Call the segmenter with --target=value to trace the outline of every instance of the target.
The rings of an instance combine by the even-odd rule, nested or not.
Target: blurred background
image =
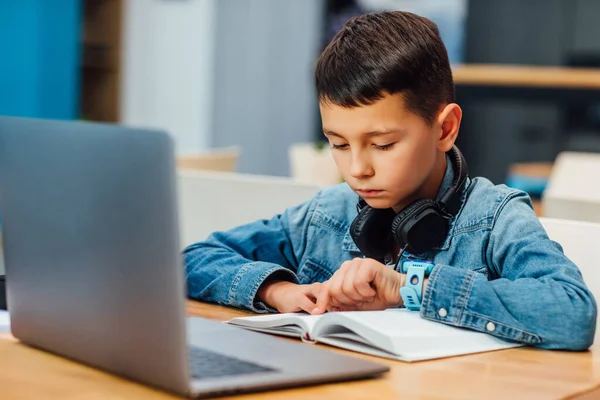
[[[340,181],[322,136],[312,77],[313,63],[321,50],[349,17],[382,9],[409,10],[430,18],[438,24],[453,64],[458,100],[465,113],[458,144],[468,160],[471,175],[483,175],[495,182],[525,189],[536,199],[542,195],[557,154],[566,151],[600,152],[600,70],[600,0],[295,0],[0,0],[0,115],[98,121],[167,130],[175,138],[181,167],[226,170],[242,173],[284,176],[325,185]]]

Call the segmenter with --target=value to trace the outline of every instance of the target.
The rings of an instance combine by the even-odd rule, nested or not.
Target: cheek
[[[411,140],[407,141],[406,145],[403,149],[403,165],[404,165],[418,175],[427,175],[434,164],[437,154],[437,147],[434,133],[429,129],[423,128],[416,130],[411,136]]]
[[[332,155],[335,162],[342,175],[346,173],[349,168],[349,162],[350,160],[348,156],[345,155],[349,152],[344,152],[333,150],[332,151]]]
[[[343,180],[347,180],[347,173],[348,167],[346,167],[346,163],[343,156],[340,156],[339,152],[332,150],[332,155],[337,168],[338,172],[340,176]]]
[[[383,177],[388,182],[393,183],[391,189],[394,189],[403,192],[412,190],[420,178],[414,165],[405,163],[404,160],[386,168],[383,172]]]
[[[409,191],[413,190],[423,182],[430,172],[435,159],[435,148],[431,151],[426,147],[420,148],[413,146],[406,146],[399,151],[386,165],[382,166],[378,169],[387,181],[394,182],[396,187],[402,191],[408,190]]]

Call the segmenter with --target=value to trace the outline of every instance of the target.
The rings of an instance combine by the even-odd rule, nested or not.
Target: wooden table
[[[389,365],[392,370],[381,378],[259,393],[236,397],[246,399],[403,399],[560,399],[564,398],[583,399],[600,399],[600,347],[589,352],[574,353],[538,350],[527,348],[513,349],[409,364],[352,353],[359,357],[369,358]],[[175,397],[20,344],[5,333],[0,339],[0,400],[41,399],[84,400],[107,399],[171,399]],[[226,320],[234,316],[246,315],[245,312],[207,304],[188,302],[189,315],[206,317],[215,320]],[[327,347],[333,351],[343,351]]]

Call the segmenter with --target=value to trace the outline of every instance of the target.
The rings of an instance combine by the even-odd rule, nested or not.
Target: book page
[[[300,328],[299,333],[307,332],[310,334],[315,324],[323,316],[319,315],[313,315],[302,313],[285,313],[281,314],[272,314],[247,317],[237,317],[232,319],[227,322],[233,325],[252,328],[261,328],[262,331],[274,331],[272,332],[280,331],[290,333],[294,325]]]
[[[341,348],[348,350],[359,352],[375,356],[380,357],[404,361],[409,361],[393,353],[390,353],[384,350],[374,346],[359,336],[348,332],[349,333],[335,333],[319,338],[318,342]]]
[[[453,327],[421,318],[420,313],[410,311],[406,309],[389,309],[383,311],[343,312],[337,313],[340,317],[354,321],[359,324],[371,327],[379,333],[388,337],[427,337],[431,338],[453,336],[457,335],[461,336],[464,335],[464,330]]]
[[[357,333],[369,333],[367,339],[372,341],[373,337],[385,338],[387,343],[391,338],[400,337],[438,337],[448,331],[449,327],[430,321],[422,319],[418,313],[409,311],[405,309],[389,309],[381,311],[361,311],[329,313],[325,314],[324,318],[318,325],[316,334],[320,335],[321,331],[325,332],[329,331],[331,326],[336,325],[342,326]]]
[[[359,336],[353,340],[365,343],[369,343],[374,347],[389,353],[394,354],[399,358],[408,361],[438,358],[455,355],[482,352],[520,346],[520,344],[513,343],[502,340],[485,333],[451,326],[436,322],[423,319],[419,313],[403,309],[392,309],[383,311],[345,312],[327,314],[314,330],[318,340],[325,341],[327,337],[332,341],[336,341],[342,332],[348,338],[344,331]]]

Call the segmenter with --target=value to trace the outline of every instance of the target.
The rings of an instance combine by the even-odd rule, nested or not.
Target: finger
[[[339,308],[347,307],[351,307],[360,302],[353,301],[350,303],[347,302],[345,303],[338,301],[334,296],[330,297],[329,305],[332,307]]]
[[[312,312],[316,307],[316,303],[305,295],[301,295],[300,297],[299,295],[299,301],[298,306],[304,311],[308,313],[312,313]]]
[[[322,284],[318,282],[308,285],[304,286],[304,289],[303,294],[315,302],[319,295],[319,291],[321,290]]]
[[[355,302],[352,299],[345,295],[343,291],[343,286],[348,270],[347,264],[344,268],[342,268],[336,272],[330,281],[329,290],[330,295],[333,300],[338,303],[345,304],[351,304]]]
[[[353,282],[355,290],[365,299],[373,299],[376,295],[376,290],[371,286],[372,280],[372,264],[366,263],[362,263],[358,269],[355,273],[355,277]]]
[[[319,290],[317,294],[317,299],[316,306],[311,312],[311,314],[321,314],[325,313],[330,305],[329,282],[321,285]]]
[[[357,311],[361,309],[360,304],[364,304],[363,303],[359,303],[356,305],[350,305],[343,307],[336,308],[338,312]]]
[[[366,286],[361,283],[361,290],[369,290],[376,293],[377,287],[376,289],[375,281],[379,272],[380,268],[377,264],[370,263],[366,263],[362,266],[357,273],[358,276],[356,280],[362,283],[366,283]],[[384,266],[383,266],[385,268],[389,268]]]
[[[335,297],[330,297],[329,303],[329,307],[338,308],[342,306],[342,303],[341,303],[334,298]]]
[[[342,291],[344,295],[353,300],[353,303],[365,301],[365,297],[355,288],[355,282],[357,278],[357,272],[360,267],[360,263],[354,263],[347,271],[343,282],[342,283]]]

